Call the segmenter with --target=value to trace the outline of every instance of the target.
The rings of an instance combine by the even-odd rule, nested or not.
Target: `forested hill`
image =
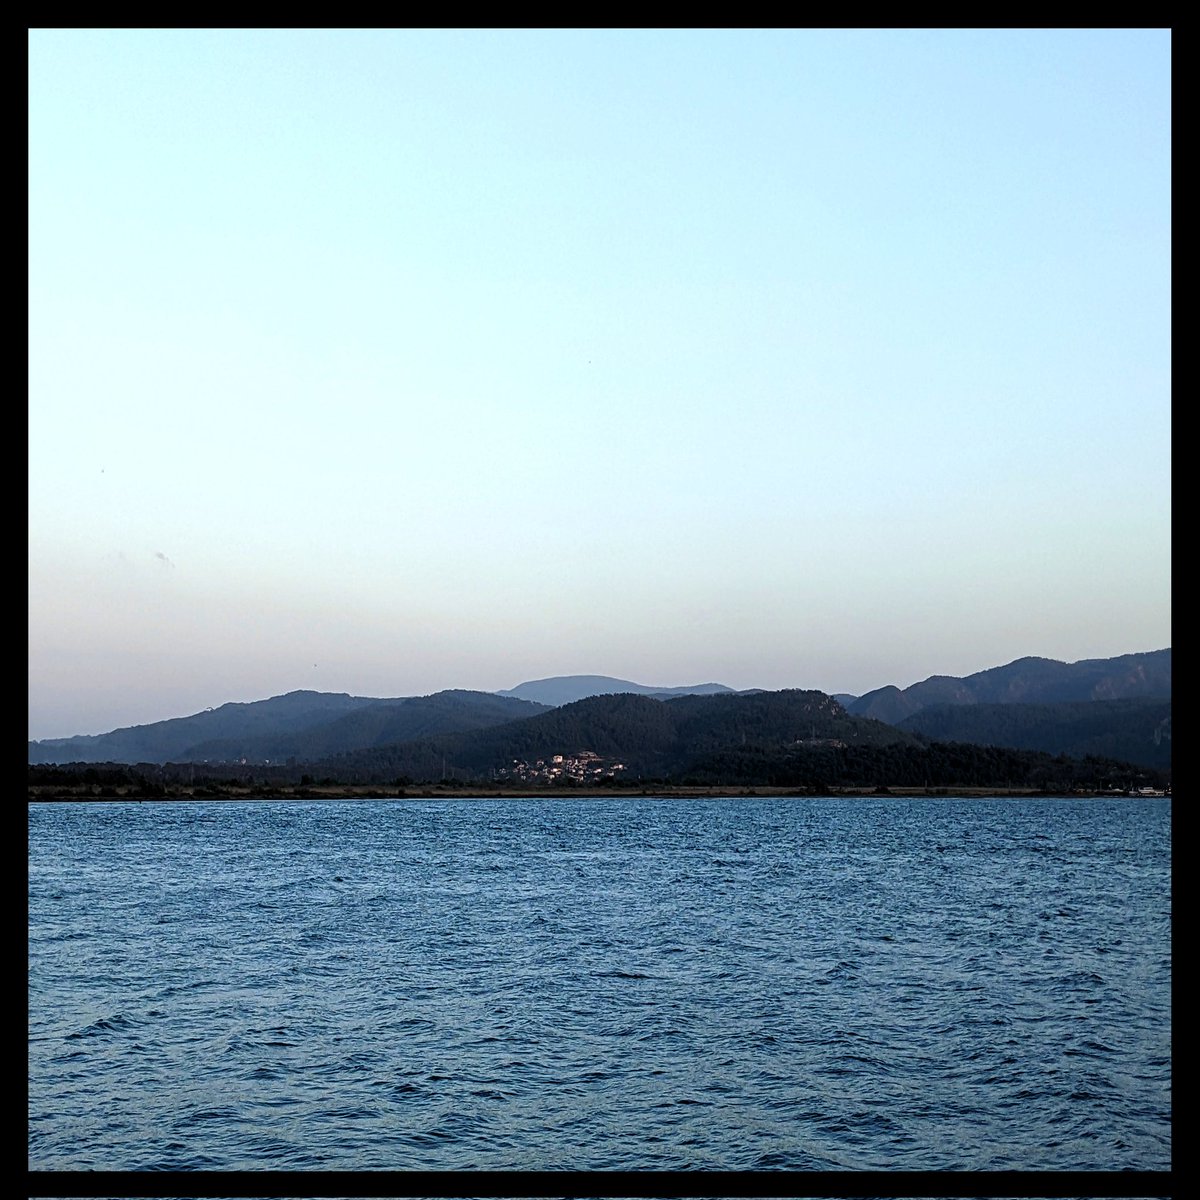
[[[898,728],[939,741],[951,741],[1047,752],[1079,758],[1091,755],[1115,759],[1169,771],[1172,765],[1171,700],[1140,699],[1078,701],[1055,704],[969,704],[928,706],[898,724]]]
[[[551,707],[603,694],[634,694],[667,703],[743,699],[753,695],[821,695],[791,689],[777,694],[753,689],[735,692],[715,682],[684,687],[650,687],[607,676],[566,676],[528,682],[507,693],[448,690],[421,697],[377,698],[301,690],[260,701],[227,704],[195,714],[97,735],[29,741],[29,763],[212,763],[313,761],[342,753],[477,729],[535,716]],[[898,725],[931,706],[1046,705],[1085,701],[1100,705],[1119,699],[1155,699],[1169,702],[1171,694],[1171,649],[1068,664],[1040,658],[1027,658],[961,678],[937,675],[903,690],[889,686],[859,697],[837,696],[846,705],[843,714]],[[1098,710],[1080,716],[1091,744],[1137,754],[1133,761],[1160,764],[1169,723],[1155,725],[1154,741],[1149,744],[1132,711]],[[995,745],[1015,745],[1002,730],[1023,725],[1020,745],[1043,749],[1084,746],[1084,741],[1064,742],[1063,714],[1041,710],[1049,725],[1046,738],[1036,738],[1031,714],[1020,717],[997,713],[991,724],[981,715],[969,726],[940,725],[943,734]],[[639,709],[653,726],[653,709]],[[913,729],[931,731],[932,725],[917,725]],[[1099,728],[1111,719],[1113,728]]]
[[[528,718],[549,710],[545,705],[486,693],[460,690],[448,690],[428,696],[375,704],[298,733],[267,737],[232,739],[200,743],[190,749],[183,761],[286,761],[290,759],[310,761],[342,753],[414,740],[420,738],[479,729]]]
[[[792,786],[809,790],[866,786],[1098,788],[1169,784],[1169,773],[1103,757],[1075,759],[1040,751],[939,741],[874,720],[851,716],[834,698],[817,691],[787,690],[660,699],[626,694],[591,697],[515,723],[337,756],[312,765],[312,775],[348,783],[413,781],[514,782],[516,768],[588,753],[597,757],[610,784],[655,781],[679,784]],[[541,782],[554,782],[540,771]]]
[[[394,776],[428,779],[448,774],[456,778],[488,778],[518,761],[529,762],[586,751],[621,763],[628,774],[666,778],[686,771],[691,763],[731,749],[784,754],[819,745],[880,746],[898,743],[920,745],[918,737],[879,722],[849,716],[838,702],[818,691],[787,690],[746,694],[688,695],[665,699],[627,694],[595,696],[525,720],[467,733],[419,740],[330,758],[317,765],[319,770],[346,781]]]
[[[29,763],[108,762],[120,763],[213,762],[286,762],[290,757],[308,761],[355,749],[507,722],[548,711],[544,705],[482,692],[448,690],[428,696],[385,700],[303,691],[248,704],[230,704],[187,717],[90,736],[29,743]]]
[[[28,750],[30,763],[103,762],[128,763],[158,763],[182,759],[197,742],[232,737],[244,738],[304,730],[381,701],[347,694],[299,690],[265,700],[244,703],[232,702],[191,715],[137,726],[119,728],[108,733],[31,741]]]
[[[846,705],[850,713],[898,724],[923,709],[936,705],[1012,704],[1047,704],[1139,698],[1172,699],[1171,648],[1149,652],[1067,663],[1032,656],[964,677],[934,676],[904,689],[890,686],[864,694]]]
[[[838,788],[998,788],[1048,791],[1109,790],[1170,786],[1169,773],[1100,757],[1078,759],[1037,751],[936,740],[877,721],[850,716],[836,700],[820,692],[794,690],[660,699],[627,694],[596,696],[523,719],[462,732],[431,735],[314,760],[266,764],[223,762],[131,766],[138,795],[164,795],[167,788],[199,787],[201,796],[227,786],[258,786],[264,796],[277,786],[323,784],[403,786],[424,783],[552,788],[592,784],[619,788],[673,785],[786,787],[821,795]],[[72,786],[111,790],[122,767],[77,765],[30,765],[30,787],[39,794]]]

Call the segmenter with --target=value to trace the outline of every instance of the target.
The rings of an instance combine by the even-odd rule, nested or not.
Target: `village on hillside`
[[[590,750],[580,750],[573,756],[560,754],[552,755],[548,761],[540,759],[532,763],[521,760],[513,760],[511,767],[496,770],[496,779],[512,779],[524,782],[552,782],[562,780],[581,782],[618,778],[626,768],[623,763],[602,757]]]

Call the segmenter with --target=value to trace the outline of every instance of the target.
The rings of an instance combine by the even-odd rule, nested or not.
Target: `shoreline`
[[[74,788],[30,787],[27,798],[28,803],[81,802],[127,802],[162,803],[226,801],[392,801],[442,799],[597,799],[659,798],[670,799],[793,797],[854,798],[1117,798],[1138,799],[1169,798],[1170,792],[1141,796],[1120,792],[1082,789],[1049,791],[1027,787],[857,787],[835,788],[817,792],[782,786],[661,786],[641,788],[498,788],[434,785],[384,788],[378,785],[337,785],[292,787],[249,786],[216,789],[182,787],[150,796],[136,786],[99,789],[93,785]]]

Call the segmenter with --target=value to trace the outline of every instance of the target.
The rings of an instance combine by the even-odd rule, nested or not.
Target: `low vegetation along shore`
[[[854,797],[885,796],[911,797],[932,796],[988,797],[1109,796],[1129,794],[1120,791],[1078,789],[1057,791],[1034,788],[968,787],[851,787],[817,790],[778,786],[736,787],[674,785],[602,787],[591,786],[514,788],[434,784],[406,787],[385,787],[371,785],[281,786],[259,784],[185,787],[132,785],[118,786],[80,785],[69,787],[31,786],[28,791],[29,802],[100,802],[123,801],[153,802],[235,800],[276,800],[483,799],[508,798],[535,799],[579,798],[608,799],[642,796],[688,798],[822,795]],[[1158,796],[1169,794],[1157,789],[1146,789],[1133,796]]]

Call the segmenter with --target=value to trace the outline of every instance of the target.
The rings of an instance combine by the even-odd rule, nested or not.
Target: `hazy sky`
[[[696,683],[851,692],[980,670],[1032,654],[1073,662],[1170,646],[1170,31],[1122,30],[32,30],[29,39],[29,736],[90,734],[301,689],[402,697],[456,687],[494,691],[542,676],[596,672],[663,686]]]

